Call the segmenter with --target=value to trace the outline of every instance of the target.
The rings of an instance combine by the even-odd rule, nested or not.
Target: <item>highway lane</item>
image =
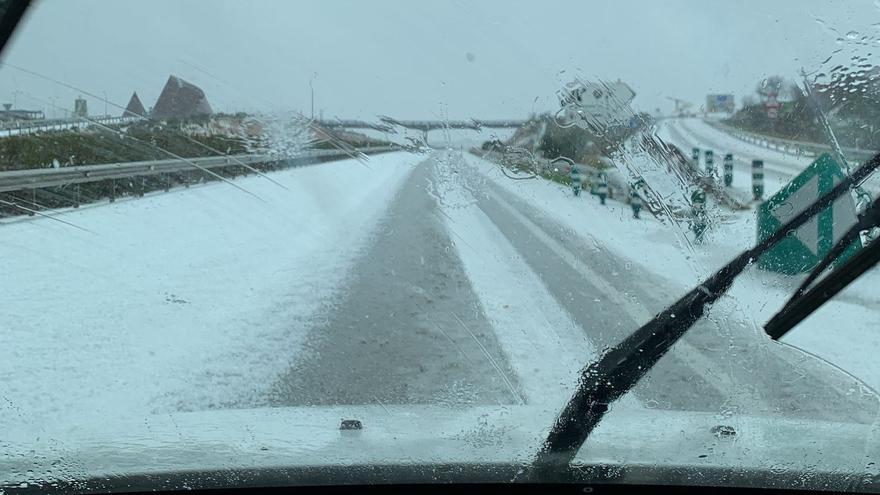
[[[715,166],[720,177],[722,171],[724,154],[730,152],[734,153],[734,188],[751,194],[752,159],[764,159],[764,168],[765,190],[768,195],[773,193],[789,182],[804,166],[798,163],[788,163],[773,159],[768,159],[767,153],[745,154],[738,149],[731,149],[721,143],[714,137],[696,133],[680,119],[667,119],[663,123],[664,128],[659,132],[663,137],[678,147],[685,156],[690,157],[692,147],[700,148],[701,154],[701,167],[703,164],[704,152],[710,149],[714,151],[716,161]]]
[[[443,160],[429,159],[421,163],[405,183],[374,236],[374,242],[351,271],[351,281],[339,298],[327,305],[324,323],[312,329],[303,356],[275,384],[271,400],[273,405],[438,403],[446,405],[516,403],[535,399],[521,388],[516,364],[501,350],[507,331],[486,317],[481,300],[488,295],[475,292],[452,245],[461,242],[489,257],[498,254],[500,243],[509,243],[519,256],[505,261],[535,273],[545,289],[597,350],[607,349],[676,298],[663,278],[636,267],[601,247],[601,240],[580,237],[531,205],[487,180],[478,170],[462,166],[455,171],[474,200],[467,212],[487,218],[501,235],[496,245],[468,243],[470,236],[445,217],[438,201],[444,195],[433,186],[445,176]],[[718,311],[698,324],[635,389],[635,398],[646,407],[713,412],[723,415],[747,413],[868,422],[876,417],[876,400],[851,392],[849,380],[795,350],[773,343],[742,327],[734,316]]]
[[[698,141],[703,143],[708,147],[717,148],[717,153],[733,152],[747,159],[750,165],[752,159],[756,158],[764,160],[765,169],[777,172],[784,177],[792,177],[800,172],[814,160],[806,156],[783,153],[776,150],[772,150],[744,142],[717,129],[697,119],[682,119],[673,123],[680,131]]]
[[[762,159],[764,163],[765,189],[768,196],[784,186],[809,165],[815,158],[791,154],[765,148],[738,139],[695,119],[666,119],[659,129],[660,135],[680,147],[683,153],[690,157],[690,147],[698,147],[703,151],[713,149],[716,155],[716,166],[720,174],[721,158],[725,152],[733,152],[735,157],[735,169],[734,188],[748,191],[751,184],[751,159]],[[873,196],[880,194],[880,175],[872,174],[861,186]],[[851,157],[848,160],[851,167],[858,165],[860,161]]]
[[[876,401],[872,398],[851,395],[848,379],[828,371],[826,366],[805,358],[799,351],[771,342],[739,325],[736,316],[719,311],[710,312],[647,376],[635,389],[635,394],[644,403],[668,409],[749,412],[755,414],[788,414],[793,416],[831,420],[842,416],[854,421],[871,422],[875,419]],[[550,291],[597,346],[604,348],[622,339],[640,324],[664,308],[679,295],[669,291],[669,284],[661,277],[619,258],[602,247],[600,237],[585,240],[511,194],[488,181],[489,193],[480,201],[480,208],[494,221],[531,267],[545,282]],[[840,410],[829,409],[827,404],[837,404]],[[505,209],[510,215],[498,214]]]
[[[301,354],[302,358],[275,385],[271,402],[276,405],[299,405],[437,403],[449,405],[517,403],[522,399],[514,374],[499,348],[496,335],[482,311],[452,246],[434,197],[428,191],[433,162],[423,162],[408,177],[373,236],[373,242],[351,271],[345,293],[327,304],[325,323],[312,330]]]

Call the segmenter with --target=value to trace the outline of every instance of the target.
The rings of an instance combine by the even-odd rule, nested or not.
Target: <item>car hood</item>
[[[555,412],[537,405],[454,408],[431,406],[375,406],[297,407],[180,412],[67,427],[63,432],[42,432],[35,442],[32,432],[4,441],[5,456],[0,456],[0,484],[24,490],[66,487],[77,491],[144,488],[218,487],[232,484],[277,485],[380,482],[479,482],[520,480],[547,433]],[[712,413],[647,409],[628,400],[616,405],[583,446],[568,473],[553,481],[609,482],[821,488],[880,491],[877,462],[880,454],[879,425],[793,419],[789,417],[738,415],[723,419]],[[340,429],[343,420],[359,420],[362,429]]]

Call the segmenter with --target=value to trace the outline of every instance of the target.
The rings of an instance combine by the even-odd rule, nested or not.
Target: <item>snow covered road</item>
[[[690,157],[691,148],[698,147],[702,154],[707,150],[713,150],[715,155],[715,168],[721,174],[722,160],[725,153],[734,153],[734,175],[733,188],[751,195],[751,170],[752,160],[759,159],[764,160],[765,197],[769,197],[790,181],[796,175],[810,164],[812,159],[806,157],[787,154],[767,149],[741,141],[714,128],[699,119],[668,119],[661,122],[658,126],[657,134],[666,141],[676,145],[686,156]]]
[[[660,121],[657,126],[657,135],[664,140],[677,146],[686,156],[690,157],[691,149],[696,146],[703,153],[707,150],[713,150],[715,155],[715,166],[720,178],[723,157],[725,153],[734,153],[734,177],[733,188],[751,195],[751,164],[754,159],[764,160],[765,198],[772,195],[807,167],[816,158],[798,154],[770,149],[744,141],[726,133],[698,118],[673,118]],[[865,182],[864,187],[876,195],[880,190],[880,176],[875,174]],[[859,165],[857,161],[849,159],[851,166]]]
[[[692,252],[678,237],[681,233],[651,218],[635,221],[624,204],[599,205],[593,196],[573,198],[565,187],[541,180],[512,182],[490,162],[456,152],[438,152],[431,156],[399,153],[376,156],[364,163],[348,160],[273,174],[286,189],[254,176],[236,182],[262,199],[258,200],[220,183],[67,212],[62,217],[84,231],[40,217],[0,225],[0,267],[8,290],[0,308],[5,316],[0,342],[9,351],[0,372],[6,386],[0,428],[25,434],[46,429],[56,432],[83,418],[161,414],[165,412],[274,406],[435,404],[446,407],[542,403],[551,418],[568,398],[581,368],[677,298],[749,240],[740,223],[710,237],[707,252]],[[797,350],[768,340],[757,326],[785,291],[764,289],[765,279],[746,277],[648,375],[623,402],[631,407],[712,412],[726,417],[737,412],[871,423],[877,415],[876,397],[859,393],[856,381]]]
[[[305,359],[281,378],[275,400],[278,405],[320,405],[358,403],[432,403],[451,405],[525,402],[562,405],[576,378],[576,371],[638,327],[690,287],[676,285],[658,273],[662,267],[634,263],[602,234],[615,230],[637,251],[643,251],[653,233],[655,242],[675,239],[654,220],[635,221],[588,198],[572,198],[556,185],[540,181],[520,183],[502,177],[492,163],[454,153],[441,153],[421,163],[400,189],[373,242],[352,270],[356,277],[341,299],[326,314],[326,324],[313,330]],[[645,407],[695,411],[748,411],[752,414],[787,414],[803,418],[870,422],[875,418],[875,399],[846,393],[853,383],[848,377],[828,372],[827,365],[806,359],[800,351],[768,341],[733,301],[727,301],[702,322],[637,387],[634,398]],[[568,210],[586,218],[578,225],[565,225]],[[547,192],[556,196],[547,209],[541,199]],[[843,404],[843,412],[828,409],[828,403]]]
[[[525,267],[531,270],[595,349],[603,349],[623,338],[706,276],[716,261],[707,259],[694,262],[687,251],[680,249],[674,230],[652,219],[633,220],[626,205],[599,206],[595,197],[572,198],[567,188],[543,181],[509,181],[492,164],[467,156],[483,187],[472,186],[480,209],[517,252]],[[847,377],[829,372],[826,365],[806,358],[801,351],[769,341],[756,326],[760,315],[751,310],[752,298],[743,300],[741,288],[736,295],[718,304],[646,377],[634,390],[640,402],[648,407],[719,412],[748,411],[753,414],[773,415],[782,412],[799,417],[830,419],[842,414],[852,421],[872,421],[876,412],[876,399],[848,392],[854,382]],[[463,239],[468,241],[468,233],[449,225]],[[846,404],[834,412],[826,406],[830,403]],[[493,299],[492,294],[483,294],[483,301]],[[469,250],[460,248],[465,259]]]

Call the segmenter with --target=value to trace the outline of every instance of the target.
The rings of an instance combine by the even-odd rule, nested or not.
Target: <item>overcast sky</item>
[[[717,1],[705,0],[624,1],[414,0],[261,0],[42,0],[33,8],[4,57],[5,62],[75,86],[78,92],[7,66],[0,69],[0,101],[15,102],[17,107],[48,109],[52,100],[70,109],[79,91],[90,92],[123,106],[135,89],[146,107],[151,108],[170,73],[202,86],[216,111],[293,109],[309,113],[311,79],[317,107],[327,117],[360,118],[388,115],[399,118],[516,118],[556,107],[555,91],[576,75],[589,79],[622,79],[638,93],[633,105],[642,110],[671,109],[670,95],[702,104],[707,93],[734,93],[739,103],[763,76],[778,74],[794,78],[802,67],[813,72],[880,49],[877,39],[880,11],[872,0]],[[105,104],[90,98],[90,113],[103,113]],[[821,63],[837,49],[832,61]]]

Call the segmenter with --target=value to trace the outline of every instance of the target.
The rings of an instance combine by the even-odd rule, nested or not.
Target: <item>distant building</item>
[[[15,120],[35,120],[44,119],[44,114],[42,111],[18,109],[13,109],[11,104],[5,103],[7,104],[3,104],[3,110],[0,110],[0,120],[6,121]]]
[[[75,100],[73,116],[80,118],[84,118],[88,117],[87,101],[81,97],[80,97]]]
[[[136,92],[134,92],[129,101],[123,113],[122,117],[140,117],[146,115],[146,111]]]
[[[204,91],[198,87],[175,76],[171,75],[168,80],[153,108],[151,115],[154,120],[184,119],[201,115],[209,115],[213,113],[212,109],[206,98]]]

